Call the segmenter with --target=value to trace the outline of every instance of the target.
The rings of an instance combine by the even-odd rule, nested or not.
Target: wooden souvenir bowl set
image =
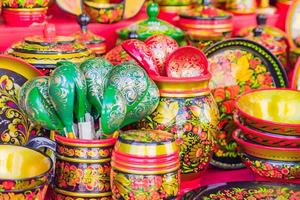
[[[300,92],[295,90],[285,89],[263,89],[261,90],[251,91],[240,96],[236,101],[236,105],[237,111],[235,117],[235,121],[239,128],[234,131],[233,136],[241,148],[243,163],[255,173],[261,176],[268,178],[282,179],[286,180],[291,179],[300,179],[300,150],[299,145],[300,137],[300,116],[296,108],[299,106]]]
[[[256,42],[245,39],[230,39],[215,44],[204,51],[207,57],[208,57],[209,69],[212,75],[209,85],[210,88],[218,106],[221,118],[218,126],[220,130],[217,134],[218,149],[216,150],[212,159],[211,164],[220,168],[231,169],[244,167],[240,158],[240,152],[238,151],[237,144],[232,137],[232,132],[238,127],[234,121],[233,113],[235,110],[234,102],[237,97],[245,92],[255,89],[264,88],[278,88],[287,86],[287,79],[285,71],[276,57],[267,49]]]

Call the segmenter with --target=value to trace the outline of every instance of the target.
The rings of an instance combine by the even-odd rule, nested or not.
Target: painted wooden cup
[[[203,172],[204,172],[209,164],[215,145],[215,137],[218,131],[219,113],[216,103],[208,87],[211,74],[208,74],[203,77],[183,78],[151,77],[157,85],[160,91],[160,103],[154,112],[148,117],[138,123],[137,127],[142,128],[168,131],[174,134],[180,146],[180,154],[182,178],[195,178]]]
[[[113,199],[164,199],[176,199],[179,191],[180,181],[179,182],[180,175],[179,170],[180,166],[179,155],[179,151],[173,134],[164,131],[156,130],[143,131],[141,130],[131,130],[125,132],[120,135],[114,149],[112,157],[111,184]]]
[[[110,180],[109,179],[111,166],[110,163],[112,150],[115,142],[114,138],[102,140],[86,140],[70,139],[59,136],[55,137],[57,145],[56,150],[56,164],[55,179],[54,183],[55,187],[55,199],[89,199],[102,200],[111,198]]]
[[[44,200],[48,186],[51,177],[50,175],[52,168],[53,163],[51,159],[47,156],[38,151],[26,147],[11,145],[0,145],[0,199],[29,200],[27,199]]]
[[[30,141],[32,147],[36,148],[47,147],[56,151],[55,157],[56,157],[54,184],[54,199],[59,200],[73,200],[77,199],[86,200],[90,199],[97,200],[107,200],[111,199],[110,176],[111,164],[110,164],[112,152],[116,139],[114,138],[99,140],[88,140],[72,139],[56,135],[55,138],[55,142],[43,137],[35,138]]]

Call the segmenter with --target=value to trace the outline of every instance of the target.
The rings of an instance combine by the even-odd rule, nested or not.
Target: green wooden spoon
[[[111,137],[114,132],[114,131],[119,130],[121,125],[125,119],[127,106],[126,105],[126,100],[122,94],[120,93],[118,89],[113,86],[108,86],[105,90],[103,102],[103,106],[101,114],[100,123],[100,127],[99,131],[104,133],[99,134],[101,139]]]
[[[143,119],[144,118],[149,115],[155,110],[159,103],[159,91],[155,83],[151,80],[150,79],[150,84],[145,96],[143,98],[131,111],[127,112],[126,116],[121,126],[121,128],[125,126]]]
[[[25,112],[33,123],[39,124],[45,128],[45,129],[59,131],[57,132],[62,133],[64,127],[55,110],[53,106],[50,101],[50,98],[48,92],[48,85],[49,77],[38,77],[29,81],[20,89],[19,96],[19,103]]]
[[[129,112],[136,107],[141,100],[142,100],[146,93],[150,84],[148,76],[145,70],[139,66],[135,64],[127,62],[121,64],[116,66],[111,72],[109,76],[108,85],[114,86],[125,98],[127,107],[127,112]]]
[[[103,97],[104,93],[104,89],[107,87],[107,83],[108,75],[110,72],[114,67],[112,64],[103,58],[92,58],[82,63],[79,68],[84,74],[86,80],[87,88],[87,98],[90,104],[91,104],[95,111],[94,115],[95,119],[99,117],[101,114]]]
[[[52,73],[50,78],[49,87],[49,92],[51,101],[54,106],[57,113],[60,118],[65,126],[65,131],[67,136],[72,138],[76,137],[73,125],[74,121],[73,111],[75,115],[78,122],[85,122],[86,110],[88,106],[86,103],[86,85],[83,73],[79,70],[75,64],[65,61],[57,63],[57,67]]]

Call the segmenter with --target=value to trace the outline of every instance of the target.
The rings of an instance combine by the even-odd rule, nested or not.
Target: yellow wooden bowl
[[[240,96],[236,101],[236,107],[238,111],[239,116],[248,126],[272,133],[287,135],[300,135],[300,114],[299,110],[300,106],[300,91],[293,90],[287,89],[263,89],[259,90],[251,91]]]
[[[0,145],[0,196],[4,199],[27,199],[28,195],[32,195],[33,199],[43,200],[45,196],[49,181],[49,176],[52,169],[53,164],[51,159],[47,156],[38,151],[26,147],[11,145]]]

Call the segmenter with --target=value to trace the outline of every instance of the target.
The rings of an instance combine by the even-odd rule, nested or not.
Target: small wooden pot
[[[145,131],[137,130],[132,130],[122,133],[119,137],[116,143],[112,157],[111,184],[113,199],[176,199],[179,191],[180,182],[179,180],[180,174],[179,169],[180,165],[177,145],[172,134],[167,132],[154,130]]]

